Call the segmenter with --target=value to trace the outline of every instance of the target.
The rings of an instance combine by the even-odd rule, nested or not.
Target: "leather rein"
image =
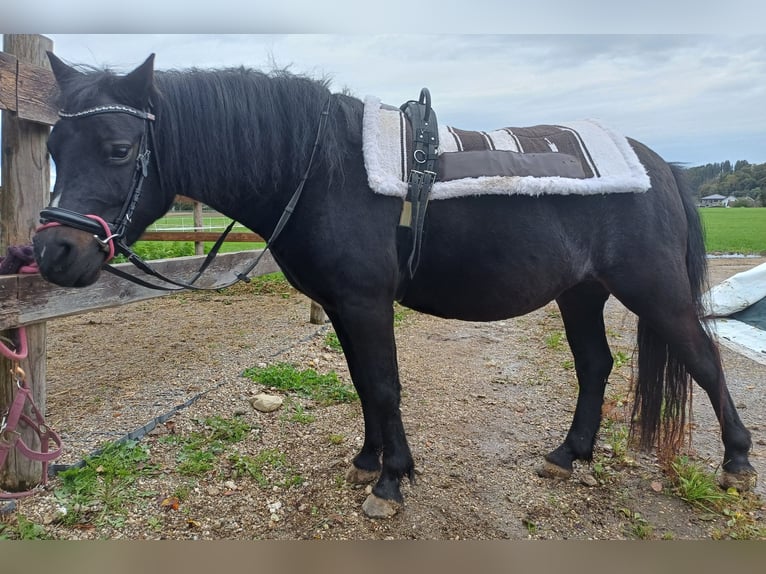
[[[47,207],[40,212],[40,226],[37,231],[53,226],[62,225],[90,233],[107,256],[102,268],[111,273],[141,286],[157,290],[174,291],[187,289],[198,290],[219,290],[230,286],[240,281],[249,282],[251,273],[280,234],[293,212],[309,176],[317,150],[327,125],[332,98],[330,94],[320,116],[316,136],[306,169],[297,187],[283,211],[264,249],[244,270],[237,273],[235,279],[225,284],[211,287],[202,287],[195,284],[217,255],[224,241],[236,222],[233,220],[218,239],[193,277],[188,281],[168,277],[148,264],[129,247],[124,238],[141,195],[144,182],[148,176],[150,163],[153,156],[161,188],[163,187],[162,173],[156,152],[157,147],[154,130],[155,115],[149,111],[122,105],[102,105],[71,113],[60,111],[59,116],[63,119],[77,119],[105,113],[121,113],[131,115],[144,121],[144,131],[141,138],[129,194],[126,198],[119,216],[115,222],[110,223],[95,215],[80,213],[55,206]],[[130,263],[143,272],[173,286],[159,285],[135,276],[109,264],[109,261],[118,253],[124,254]]]

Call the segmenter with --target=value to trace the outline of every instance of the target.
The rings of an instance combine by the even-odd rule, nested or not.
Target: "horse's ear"
[[[51,51],[47,51],[47,55],[55,78],[57,82],[60,86],[75,77],[82,75],[82,73],[74,68],[68,65]]]
[[[141,106],[147,105],[149,101],[154,79],[154,61],[155,55],[153,52],[142,64],[122,78],[120,82],[123,89],[137,99]]]

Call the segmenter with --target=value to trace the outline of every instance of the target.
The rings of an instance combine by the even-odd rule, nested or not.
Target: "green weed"
[[[283,420],[285,420],[301,424],[308,424],[312,423],[317,419],[314,415],[307,412],[304,406],[296,402],[291,402],[287,410],[288,410],[287,414],[283,415]]]
[[[690,504],[710,512],[721,512],[725,504],[733,500],[732,493],[728,493],[722,490],[718,485],[714,474],[704,469],[700,463],[691,460],[685,456],[678,456],[671,464],[672,474],[671,478],[676,488],[676,492],[681,499]]]
[[[545,340],[545,344],[548,349],[555,350],[562,348],[565,341],[565,334],[562,332],[555,332],[546,336]]]
[[[622,351],[618,351],[613,354],[614,368],[618,369],[626,365],[630,364],[631,359],[629,355]]]
[[[654,533],[654,528],[640,513],[632,511],[627,508],[622,508],[621,511],[629,520],[628,533],[634,537],[643,540],[650,539]]]
[[[204,419],[201,423],[205,430],[199,432],[195,432],[185,437],[170,435],[162,440],[182,446],[176,457],[178,465],[176,469],[180,474],[187,476],[201,476],[213,470],[218,457],[225,452],[227,444],[231,444],[242,441],[252,429],[250,425],[238,418],[228,419],[215,416]]]
[[[724,522],[723,527],[712,530],[712,537],[716,539],[762,540],[766,539],[766,528],[757,524],[753,515],[754,510],[762,507],[762,502],[758,496],[751,493],[740,494],[737,490],[732,488],[725,491],[719,487],[714,473],[705,469],[703,465],[684,456],[678,456],[671,464],[671,479],[674,485],[676,495],[689,504],[707,513],[720,517]]]
[[[23,514],[17,513],[15,523],[10,520],[7,522],[0,522],[0,541],[7,540],[46,540],[50,539],[44,527],[29,520]]]
[[[328,438],[330,444],[335,445],[339,445],[343,443],[345,439],[344,435],[338,434],[330,434]]]
[[[314,400],[323,405],[352,402],[358,400],[358,396],[352,387],[341,382],[335,372],[320,374],[311,369],[299,371],[295,366],[285,363],[280,363],[265,367],[253,367],[244,371],[243,376],[263,385],[285,391],[290,391]]]
[[[333,351],[340,352],[342,351],[342,347],[337,335],[334,331],[329,331],[325,334],[324,341],[324,346]]]
[[[234,476],[251,476],[261,488],[268,488],[272,483],[272,475],[281,473],[281,480],[277,481],[277,485],[286,488],[300,484],[305,480],[294,472],[288,462],[285,454],[275,449],[265,449],[254,457],[246,455],[233,454],[228,457]]]
[[[107,445],[99,455],[86,458],[82,467],[69,469],[60,473],[61,485],[55,492],[56,497],[67,511],[63,516],[63,522],[70,525],[80,523],[97,522],[119,520],[119,516],[124,514],[128,502],[140,494],[135,485],[137,478],[156,472],[157,468],[149,463],[149,453],[145,446],[134,440]]]

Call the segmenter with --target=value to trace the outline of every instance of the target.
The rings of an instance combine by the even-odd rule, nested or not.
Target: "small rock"
[[[584,485],[590,487],[594,487],[598,485],[598,480],[591,474],[585,474],[580,478],[580,482]]]
[[[395,502],[382,499],[371,493],[364,502],[362,508],[366,516],[370,518],[389,518],[395,515],[399,509],[399,505]]]
[[[255,396],[250,402],[253,408],[261,412],[267,413],[275,411],[281,407],[283,403],[283,398],[279,396],[262,393]]]
[[[663,488],[662,483],[658,481],[652,481],[650,485],[651,489],[655,492],[659,493],[662,492]]]
[[[228,489],[234,491],[232,490],[237,490],[237,486],[235,482],[231,480],[227,480],[229,481],[224,482],[224,486]]]

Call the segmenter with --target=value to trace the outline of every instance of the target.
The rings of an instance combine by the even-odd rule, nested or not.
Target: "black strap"
[[[411,100],[402,105],[401,109],[409,120],[413,131],[413,150],[412,167],[408,177],[408,190],[403,205],[397,235],[400,266],[400,283],[397,294],[397,300],[401,300],[408,282],[414,275],[419,265],[426,211],[431,189],[436,178],[439,140],[437,117],[431,106],[430,91],[423,87],[418,101]]]
[[[204,272],[217,254],[226,237],[235,223],[233,220],[220,237],[193,278],[188,282],[170,278],[150,266],[121,241],[117,242],[118,249],[127,256],[129,261],[140,270],[175,287],[154,284],[107,264],[103,266],[104,270],[142,286],[158,290],[173,291],[185,289],[200,290],[217,290],[231,286],[240,281],[250,282],[249,274],[258,264],[268,250],[281,233],[293,213],[311,172],[315,156],[328,121],[332,95],[330,94],[325,107],[321,113],[315,140],[306,169],[297,187],[283,211],[264,249],[249,266],[236,275],[235,279],[225,284],[211,287],[199,287],[194,284]]]

